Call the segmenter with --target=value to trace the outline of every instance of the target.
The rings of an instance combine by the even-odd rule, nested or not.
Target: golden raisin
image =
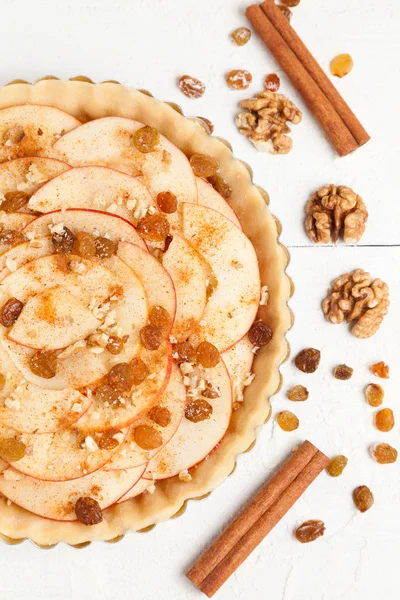
[[[334,376],[336,379],[343,380],[347,380],[351,378],[353,374],[354,369],[344,364],[340,364],[335,368],[334,372]]]
[[[196,360],[196,352],[192,345],[189,342],[185,341],[183,342],[179,342],[173,345],[173,353],[179,354],[177,360],[179,363],[184,362],[194,363]]]
[[[371,372],[376,376],[385,379],[389,379],[389,366],[385,363],[382,361],[371,366]]]
[[[374,503],[374,497],[370,489],[367,486],[363,485],[356,488],[353,492],[353,500],[357,508],[361,512],[365,512],[371,508]]]
[[[304,401],[308,399],[309,395],[308,389],[301,385],[297,385],[290,389],[287,394],[287,398],[292,401]]]
[[[300,0],[281,0],[282,4],[283,4],[289,7],[293,7],[297,6],[300,2]]]
[[[97,237],[95,240],[96,253],[95,253],[97,257],[102,258],[109,258],[117,253],[118,245],[117,243],[105,237]]]
[[[214,126],[212,122],[208,119],[204,117],[197,117],[201,120],[207,125],[209,134],[212,134],[214,130]]]
[[[171,421],[171,414],[168,408],[157,405],[150,409],[149,414],[149,418],[157,424],[162,427],[168,426]]]
[[[155,151],[158,146],[160,142],[160,136],[159,132],[155,128],[148,126],[144,126],[136,131],[133,137],[133,141],[136,148],[142,153],[147,153]]]
[[[94,499],[90,497],[81,497],[76,501],[75,508],[75,512],[78,520],[85,525],[90,526],[98,524],[102,522],[103,518],[101,509],[99,503]]]
[[[249,341],[255,346],[261,347],[267,345],[271,341],[272,337],[272,331],[270,327],[261,320],[256,320],[258,321],[254,321],[248,333]]]
[[[22,302],[17,299],[13,297],[8,300],[3,306],[0,311],[0,323],[5,327],[11,327],[17,320],[21,313],[24,306]]]
[[[154,306],[151,311],[149,316],[150,324],[162,331],[167,331],[171,327],[172,321],[171,317],[167,310],[161,306]]]
[[[137,230],[140,235],[145,239],[149,241],[164,241],[169,233],[169,222],[165,218],[158,214],[148,214],[137,222]]]
[[[232,190],[228,184],[222,177],[218,175],[215,175],[207,179],[209,182],[213,187],[223,198],[227,199],[231,196]]]
[[[386,408],[377,412],[375,416],[375,424],[377,429],[383,432],[388,432],[393,429],[395,422],[394,415],[392,409]]]
[[[134,429],[133,434],[134,439],[137,445],[141,448],[145,450],[152,450],[161,446],[163,442],[161,434],[157,430],[150,426],[146,425],[139,425]]]
[[[206,178],[214,176],[217,172],[219,168],[219,164],[218,160],[211,156],[206,155],[202,154],[193,154],[190,158],[190,164],[192,168],[194,175],[200,177]]]
[[[201,395],[206,398],[213,399],[220,397],[220,391],[215,387],[208,381],[206,381],[205,385],[205,389],[203,390]]]
[[[282,13],[287,19],[290,23],[292,16],[292,11],[286,6],[282,5],[278,5],[278,7],[281,11]]]
[[[220,359],[220,355],[218,349],[212,344],[206,341],[202,341],[199,345],[196,350],[196,357],[199,364],[205,368],[210,368],[215,367],[219,363]]]
[[[308,348],[299,352],[294,361],[296,367],[300,370],[305,373],[312,373],[316,371],[319,365],[320,361],[320,351],[316,349],[312,348]]]
[[[30,370],[36,375],[45,379],[49,379],[53,378],[56,374],[57,366],[57,353],[54,351],[38,351],[31,357],[30,362]]]
[[[269,91],[276,92],[279,90],[280,84],[280,79],[278,75],[274,74],[270,74],[265,77],[264,84],[264,88]]]
[[[97,441],[97,444],[100,449],[105,450],[111,450],[117,447],[119,444],[118,440],[114,437],[117,432],[114,430],[104,432]]]
[[[25,241],[24,235],[19,231],[2,228],[0,228],[0,244],[9,244],[10,246],[14,246],[21,243]],[[1,205],[0,208],[1,211]]]
[[[118,401],[120,395],[118,391],[109,385],[105,384],[101,384],[96,388],[95,393],[95,398],[100,402],[107,402],[111,404]]]
[[[133,385],[140,385],[149,374],[149,370],[147,366],[141,358],[135,358],[130,362],[130,366],[133,374]]]
[[[318,538],[324,535],[325,530],[325,526],[323,522],[319,520],[310,520],[301,524],[295,531],[295,536],[298,541],[302,543],[308,543],[314,541]]]
[[[4,389],[6,381],[6,378],[4,374],[2,373],[0,373],[0,391],[2,391]]]
[[[108,341],[106,346],[106,350],[111,353],[111,354],[116,355],[120,354],[123,350],[124,346],[123,340],[119,337],[115,335],[111,335],[108,337]]]
[[[296,415],[294,415],[291,411],[285,410],[277,414],[277,422],[281,429],[285,431],[290,432],[296,430],[299,426],[299,420]]]
[[[12,213],[20,211],[24,207],[26,206],[29,200],[29,197],[27,193],[22,191],[12,191],[4,193],[4,199],[0,206],[0,210],[8,213]]]
[[[77,232],[75,238],[73,248],[73,252],[84,258],[93,258],[96,254],[96,245],[95,238],[87,232]]]
[[[7,141],[13,145],[15,144],[19,144],[25,137],[25,132],[22,126],[17,124],[7,130],[4,137],[6,142],[8,142]]]
[[[250,72],[246,70],[242,69],[236,69],[229,72],[226,76],[226,80],[228,87],[234,90],[243,90],[248,88],[252,81],[252,76]]]
[[[123,362],[117,364],[109,371],[108,376],[108,384],[116,390],[121,391],[129,391],[134,383],[134,376],[132,366],[127,363]]]
[[[213,407],[205,400],[199,399],[191,401],[186,407],[185,410],[185,418],[190,421],[195,423],[203,421],[209,419],[213,411]]]
[[[353,66],[353,61],[352,57],[348,54],[341,54],[333,58],[330,64],[330,68],[332,75],[336,76],[341,78],[347,75],[352,70]]]
[[[25,457],[26,451],[26,447],[24,443],[19,440],[12,438],[4,438],[0,440],[0,454],[1,458],[7,462],[15,462],[20,460]]]
[[[336,477],[340,476],[347,465],[348,461],[347,457],[343,456],[344,455],[339,455],[332,459],[326,468],[326,470],[331,477]]]
[[[390,464],[396,462],[398,455],[397,450],[388,444],[384,443],[376,445],[372,447],[370,451],[373,458],[380,464]]]
[[[149,350],[154,350],[158,349],[162,342],[163,338],[162,331],[153,325],[150,324],[141,329],[140,334],[140,338],[143,346]]]
[[[182,93],[189,98],[197,98],[201,97],[204,93],[206,88],[204,84],[199,80],[195,78],[188,75],[184,75],[179,78],[178,86]]]
[[[384,394],[384,390],[379,384],[371,383],[365,389],[365,396],[367,401],[370,406],[376,407],[380,406],[383,402]]]
[[[178,201],[176,195],[169,191],[161,192],[157,195],[157,205],[161,211],[167,214],[171,214],[177,211]]]
[[[239,27],[232,32],[230,38],[231,36],[232,41],[238,46],[243,46],[248,43],[251,37],[251,30],[245,27]]]
[[[67,254],[71,253],[74,245],[75,237],[73,233],[66,227],[63,227],[62,232],[54,232],[52,235],[52,242],[55,252],[59,254]]]

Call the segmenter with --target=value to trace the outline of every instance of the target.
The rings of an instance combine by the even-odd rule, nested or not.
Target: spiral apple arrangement
[[[26,105],[0,110],[0,191],[2,195],[0,226],[0,492],[12,503],[48,519],[96,524],[103,519],[102,511],[116,503],[126,501],[151,488],[157,480],[175,476],[190,477],[188,470],[206,457],[224,436],[229,424],[234,396],[242,393],[252,366],[254,347],[268,343],[272,332],[257,320],[252,339],[246,336],[255,319],[260,301],[260,278],[256,254],[226,198],[230,190],[219,174],[216,159],[199,154],[188,157],[151,126],[121,117],[105,117],[82,124],[63,111],[47,106]]]

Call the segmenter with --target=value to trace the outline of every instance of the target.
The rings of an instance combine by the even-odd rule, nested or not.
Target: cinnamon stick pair
[[[366,143],[370,138],[361,124],[292,27],[287,19],[272,0],[265,0],[260,6],[254,5],[247,8],[246,15],[255,30],[281,66],[303,98],[323,129],[326,135],[339,155],[343,157]]]
[[[199,559],[187,573],[187,577],[202,591],[209,597],[212,596],[282,518],[319,474],[327,466],[329,459],[309,442],[305,441],[272,479],[262,487],[256,495],[206,552]]]

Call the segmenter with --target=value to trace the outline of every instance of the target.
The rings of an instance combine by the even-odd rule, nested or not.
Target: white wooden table
[[[345,453],[350,462],[341,479],[331,479],[324,473],[217,595],[222,600],[318,600],[399,599],[400,587],[398,564],[400,545],[400,463],[384,467],[373,462],[366,451],[371,443],[384,440],[399,448],[399,427],[380,436],[372,423],[373,410],[364,403],[362,389],[372,379],[367,366],[382,359],[391,365],[391,379],[385,383],[386,405],[398,410],[400,381],[399,370],[400,219],[398,145],[400,122],[398,117],[400,4],[395,0],[301,0],[292,23],[326,69],[335,53],[350,52],[355,60],[354,70],[346,79],[334,81],[369,132],[372,142],[345,159],[335,156],[320,130],[283,74],[256,38],[243,48],[234,47],[227,36],[236,27],[244,24],[245,0],[73,0],[69,2],[9,0],[2,5],[0,84],[20,76],[30,81],[49,72],[63,78],[83,73],[97,81],[112,78],[128,85],[150,89],[158,98],[179,102],[187,115],[204,115],[216,123],[215,133],[230,140],[237,156],[252,164],[256,182],[269,190],[272,210],[283,223],[282,241],[288,246],[292,259],[288,270],[297,288],[291,304],[296,321],[288,337],[294,353],[308,345],[322,349],[322,364],[314,376],[301,375],[289,361],[283,366],[284,388],[273,400],[273,415],[284,408],[294,409],[300,419],[300,429],[289,435],[274,426],[274,416],[262,430],[252,452],[239,458],[236,472],[205,501],[190,503],[185,515],[143,535],[130,535],[117,545],[96,544],[80,551],[61,545],[46,553],[27,542],[17,547],[0,546],[0,600],[33,600],[78,599],[193,600],[202,597],[183,576],[186,567],[284,457],[301,440],[308,438],[330,455]],[[293,129],[294,151],[283,157],[258,154],[232,124],[238,101],[248,93],[232,92],[224,85],[224,73],[233,68],[246,68],[253,73],[252,93],[261,90],[263,77],[270,72],[280,73],[283,91],[304,109],[304,122]],[[323,319],[319,305],[332,278],[357,266],[388,282],[391,290],[391,311],[376,337],[363,342],[352,337],[344,326],[332,326]],[[328,182],[352,186],[365,200],[370,216],[366,232],[359,247],[314,247],[307,238],[302,227],[304,205],[311,191]],[[326,535],[312,545],[300,545],[291,534],[297,524],[313,517],[326,521]],[[189,72],[208,84],[204,98],[191,102],[176,89],[176,77]],[[359,484],[369,485],[375,494],[376,504],[366,515],[355,512],[350,493]],[[296,383],[305,383],[310,391],[309,401],[294,406],[285,399],[285,389]],[[335,380],[330,372],[338,362],[354,366],[354,376],[348,383]]]

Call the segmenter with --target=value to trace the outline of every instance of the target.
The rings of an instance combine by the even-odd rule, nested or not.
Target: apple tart
[[[278,230],[260,189],[254,186],[244,164],[234,159],[227,144],[209,135],[198,119],[188,120],[174,108],[141,92],[110,83],[96,85],[86,82],[45,80],[32,85],[18,83],[0,89],[0,533],[5,538],[27,538],[46,546],[62,541],[75,545],[98,539],[112,540],[130,530],[140,530],[175,515],[187,499],[200,497],[212,490],[232,471],[236,457],[254,442],[257,427],[269,417],[269,398],[279,386],[279,366],[288,352],[284,336],[290,324],[288,279],[285,274],[286,254],[277,241]]]

